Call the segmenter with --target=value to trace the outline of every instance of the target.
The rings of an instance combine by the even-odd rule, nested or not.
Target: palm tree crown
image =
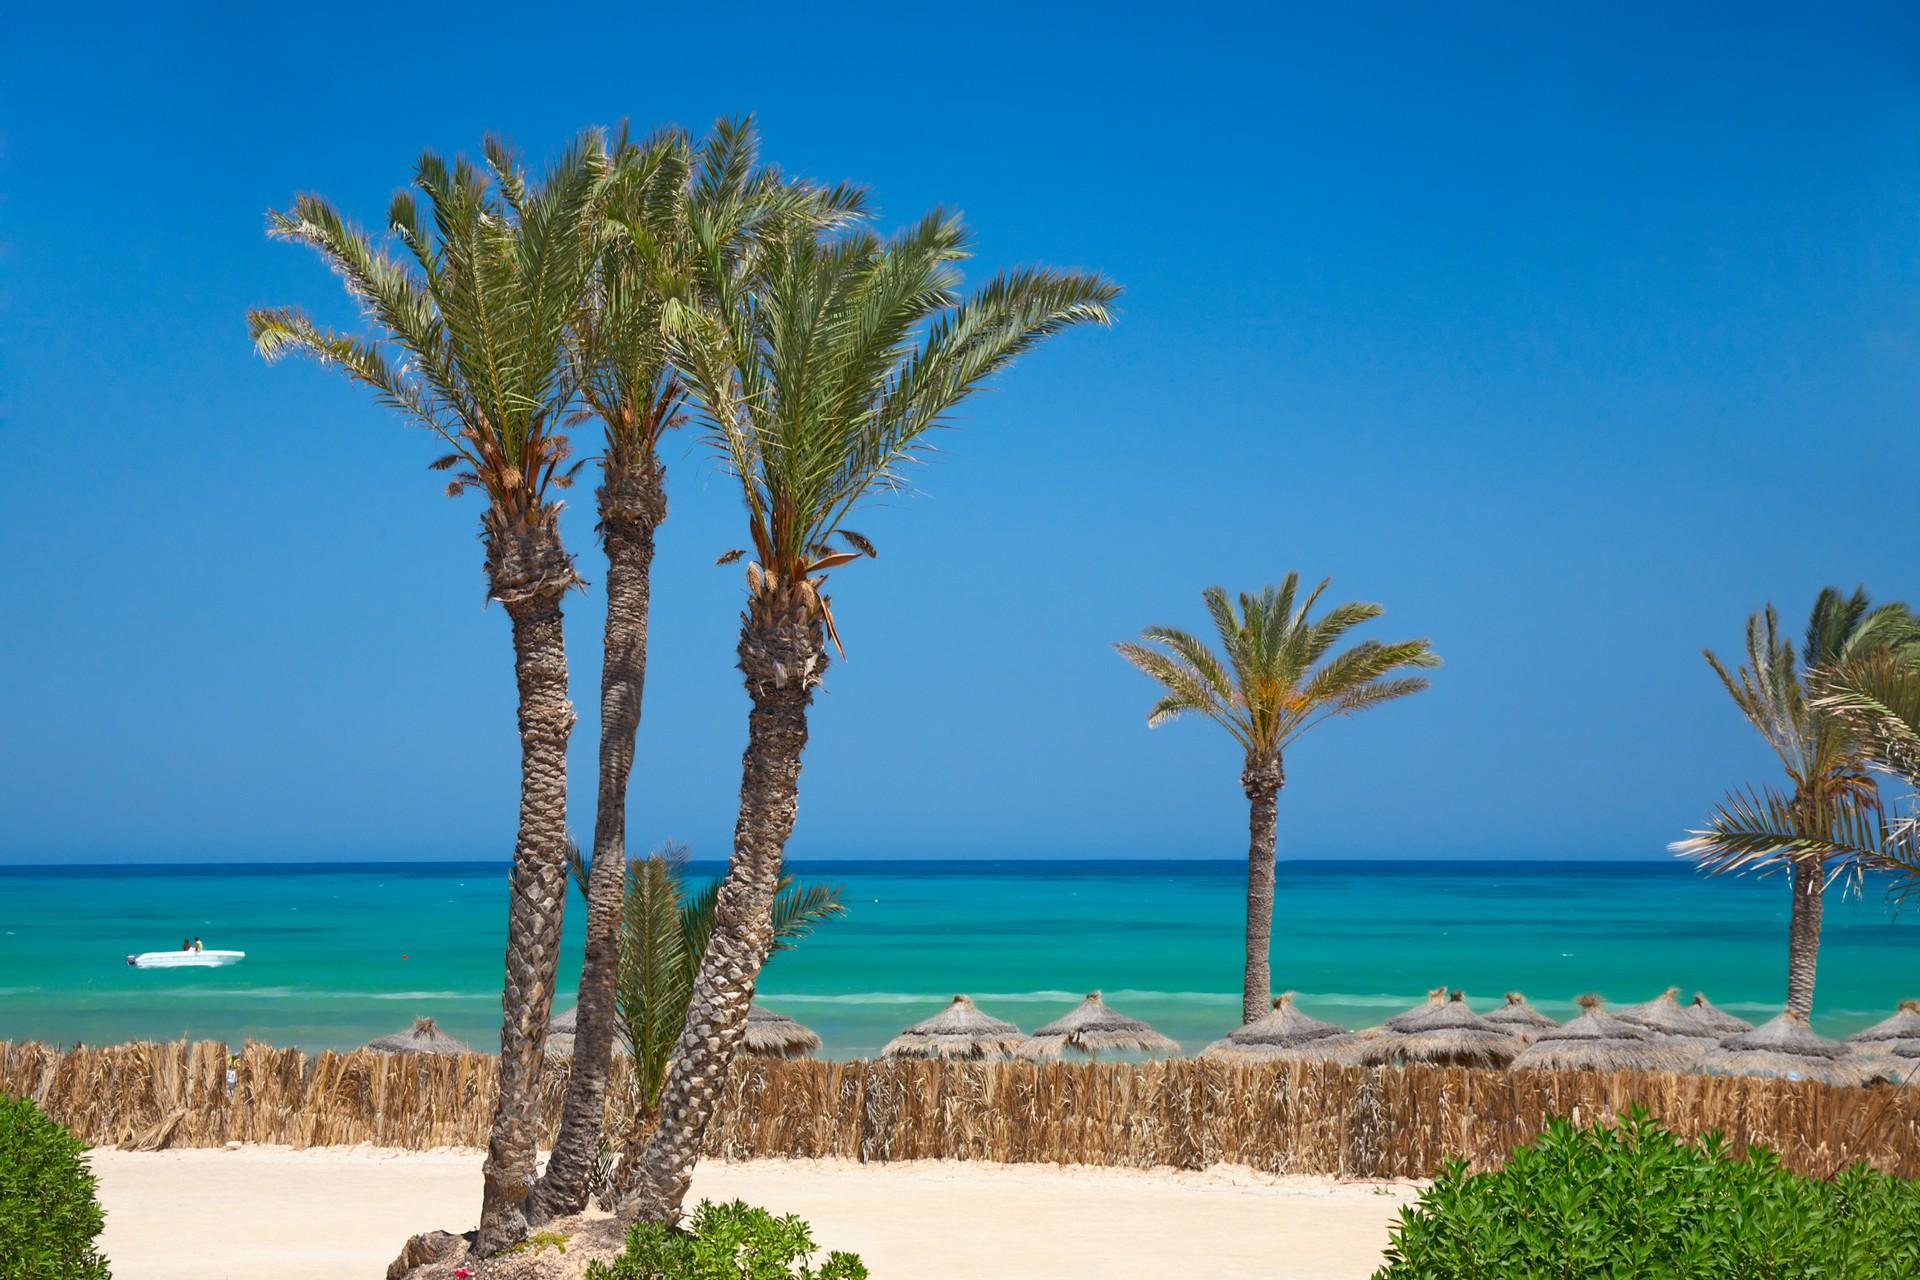
[[[738,281],[757,270],[761,244],[783,233],[836,226],[865,214],[865,192],[851,185],[825,187],[785,178],[776,167],[760,165],[758,132],[750,119],[720,122],[696,148],[684,130],[670,129],[637,141],[624,132],[614,140],[595,270],[575,330],[581,396],[606,425],[609,470],[623,472],[651,454],[664,431],[677,424],[682,385],[672,365],[663,321],[668,299],[690,300],[707,278]]]
[[[968,236],[958,218],[936,211],[889,239],[862,227],[824,236],[810,228],[759,238],[759,260],[745,270],[702,252],[698,304],[669,304],[669,325],[680,365],[705,411],[709,438],[742,486],[754,554],[747,576],[754,596],[797,591],[832,631],[820,574],[874,551],[867,539],[840,526],[848,513],[868,492],[900,484],[900,468],[927,447],[927,433],[946,422],[949,411],[987,378],[1052,333],[1081,322],[1108,323],[1118,287],[1097,274],[1034,268],[1005,272],[962,299],[957,263],[969,256]]]
[[[1862,589],[1847,597],[1832,586],[1821,591],[1814,605],[1798,657],[1791,639],[1781,637],[1777,612],[1772,605],[1749,618],[1746,636],[1747,662],[1731,672],[1711,649],[1702,652],[1737,706],[1779,756],[1800,802],[1813,807],[1837,803],[1872,806],[1876,792],[1862,751],[1842,720],[1813,706],[1802,676],[1911,639],[1915,619],[1899,602],[1873,607]]]
[[[1710,872],[1764,869],[1811,857],[1840,856],[1855,874],[1864,860],[1855,856],[1877,828],[1879,801],[1872,736],[1858,731],[1874,719],[1843,697],[1817,695],[1842,672],[1861,678],[1901,666],[1901,656],[1920,646],[1920,623],[1902,602],[1873,607],[1861,588],[1848,595],[1828,586],[1817,597],[1798,654],[1792,641],[1782,637],[1774,606],[1748,618],[1745,663],[1731,671],[1710,649],[1702,652],[1736,704],[1780,758],[1791,786],[1785,795],[1770,786],[1731,794],[1705,826],[1672,847]]]
[[[1161,625],[1145,629],[1142,644],[1123,642],[1115,646],[1124,658],[1167,689],[1148,713],[1151,727],[1192,711],[1219,722],[1241,745],[1250,761],[1275,759],[1291,742],[1321,722],[1405,697],[1429,687],[1425,677],[1393,674],[1404,669],[1437,667],[1441,662],[1425,638],[1391,643],[1367,640],[1337,653],[1333,650],[1346,633],[1384,612],[1378,603],[1347,603],[1334,606],[1316,620],[1310,614],[1331,580],[1325,578],[1300,600],[1298,572],[1290,572],[1278,588],[1268,586],[1258,595],[1241,593],[1236,607],[1222,587],[1208,588],[1203,595],[1220,640],[1222,658],[1189,632]]]
[[[322,328],[297,308],[261,308],[248,313],[255,348],[270,361],[296,351],[340,368],[388,404],[437,434],[454,450],[431,464],[441,470],[464,466],[447,488],[451,495],[476,487],[489,499],[484,523],[491,538],[521,529],[551,534],[558,506],[552,493],[572,483],[564,425],[577,385],[564,341],[596,253],[590,219],[607,170],[600,139],[586,134],[552,166],[543,183],[530,185],[515,155],[499,139],[486,140],[484,167],[458,157],[451,167],[430,151],[417,164],[412,186],[426,199],[424,209],[411,192],[398,192],[389,207],[388,229],[405,254],[387,253],[319,196],[302,195],[290,210],[270,214],[270,235],[313,246],[339,275],[376,332],[365,338]],[[572,571],[549,564],[541,576]]]

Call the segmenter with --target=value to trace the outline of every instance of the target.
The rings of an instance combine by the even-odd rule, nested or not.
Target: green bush
[[[110,1271],[92,1244],[103,1226],[103,1217],[95,1197],[95,1179],[84,1159],[85,1145],[60,1125],[43,1114],[31,1101],[0,1096],[0,1280],[107,1280]]]
[[[777,1217],[739,1201],[718,1205],[702,1200],[685,1230],[638,1222],[630,1229],[625,1252],[610,1264],[590,1263],[587,1280],[867,1280],[868,1271],[856,1255],[833,1251],[817,1271],[810,1265],[815,1246],[808,1225],[796,1216]]]
[[[1681,1141],[1637,1108],[1617,1125],[1578,1129],[1562,1118],[1496,1170],[1470,1176],[1462,1162],[1452,1160],[1415,1205],[1403,1209],[1377,1280],[1508,1280],[1515,1277],[1594,1278],[1656,1277],[1684,1280],[1869,1280],[1920,1275],[1920,1192],[1914,1183],[1856,1165],[1825,1181],[1785,1170],[1775,1153],[1757,1146],[1738,1159],[1717,1132],[1696,1143]]]

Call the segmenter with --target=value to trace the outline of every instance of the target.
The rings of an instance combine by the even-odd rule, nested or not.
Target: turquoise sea
[[[375,864],[0,868],[0,1040],[103,1043],[135,1038],[252,1038],[310,1048],[351,1047],[428,1014],[479,1049],[497,1045],[506,884],[504,864]],[[957,991],[1027,1029],[1060,1014],[1090,988],[1195,1049],[1236,1022],[1244,865],[1230,862],[853,861],[794,865],[796,875],[843,884],[850,913],[768,965],[759,999],[817,1029],[831,1057],[871,1055],[899,1028],[936,1011]],[[1558,1017],[1586,990],[1626,1003],[1679,984],[1755,1021],[1778,1010],[1783,985],[1787,887],[1782,879],[1704,879],[1684,863],[1282,863],[1273,947],[1276,988],[1296,990],[1310,1012],[1355,1026],[1375,1023],[1441,983],[1464,988],[1480,1009],[1515,988]],[[1901,997],[1920,993],[1920,919],[1896,915],[1876,888],[1857,900],[1829,895],[1815,1025],[1833,1035],[1876,1021]],[[249,955],[233,968],[167,972],[128,968],[127,953],[176,947],[184,934]],[[572,1004],[584,905],[570,899],[558,1008]]]

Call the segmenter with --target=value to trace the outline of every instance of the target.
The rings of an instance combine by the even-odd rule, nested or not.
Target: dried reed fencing
[[[1438,1067],[1366,1068],[1320,1063],[1233,1064],[1184,1059],[1142,1064],[900,1061],[815,1062],[756,1059],[737,1064],[706,1151],[724,1157],[839,1157],[868,1161],[933,1158],[1196,1168],[1227,1161],[1269,1171],[1383,1178],[1428,1176],[1449,1156],[1484,1168],[1539,1132],[1554,1114],[1589,1123],[1640,1104],[1682,1135],[1719,1129],[1739,1146],[1764,1142],[1797,1170],[1822,1176],[1859,1159],[1904,1176],[1920,1176],[1920,1089],[1697,1075],[1509,1072]],[[228,1090],[226,1045],[182,1042],[56,1051],[37,1044],[0,1044],[0,1093],[31,1097],[89,1142],[143,1148],[220,1145],[232,1140],[305,1146],[362,1143],[411,1148],[484,1145],[498,1078],[493,1057],[301,1052],[249,1043],[239,1055]],[[541,1085],[542,1124],[550,1140],[564,1099],[567,1062],[554,1058]],[[635,1090],[630,1072],[617,1065],[609,1110],[632,1115]]]

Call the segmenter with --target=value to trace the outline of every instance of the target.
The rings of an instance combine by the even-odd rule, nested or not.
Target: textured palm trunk
[[[533,1181],[538,1119],[536,1091],[552,999],[566,889],[566,747],[575,718],[568,696],[560,601],[575,577],[549,516],[537,524],[487,532],[488,568],[493,597],[503,602],[512,621],[518,687],[522,775],[518,833],[511,876],[498,1097],[484,1170],[484,1193],[476,1250],[484,1257],[522,1239],[526,1233],[525,1203]]]
[[[1811,1015],[1823,909],[1824,869],[1818,861],[1796,862],[1791,869],[1792,899],[1789,930],[1789,955],[1786,1009],[1805,1017]]]
[[[677,1216],[736,1049],[744,1033],[755,984],[772,942],[771,911],[785,845],[794,826],[801,759],[808,735],[807,714],[813,690],[827,666],[820,610],[801,590],[756,591],[744,618],[738,657],[752,705],[734,849],[718,898],[713,931],[697,974],[689,1010],[657,1108],[657,1124],[627,1176],[620,1212],[623,1218],[670,1222]]]
[[[589,883],[585,953],[578,994],[577,1024],[568,1090],[554,1149],[530,1203],[530,1218],[535,1221],[577,1213],[585,1207],[603,1128],[616,1025],[615,1007],[624,888],[626,805],[645,680],[651,569],[656,531],[666,514],[662,468],[650,454],[634,471],[608,477],[599,493],[602,538],[608,560],[607,611],[604,640],[597,808]]]
[[[1250,806],[1245,961],[1243,980],[1243,1022],[1253,1022],[1271,1009],[1270,945],[1274,900],[1277,796],[1284,785],[1284,767],[1278,754],[1268,758],[1249,758],[1241,779]]]

